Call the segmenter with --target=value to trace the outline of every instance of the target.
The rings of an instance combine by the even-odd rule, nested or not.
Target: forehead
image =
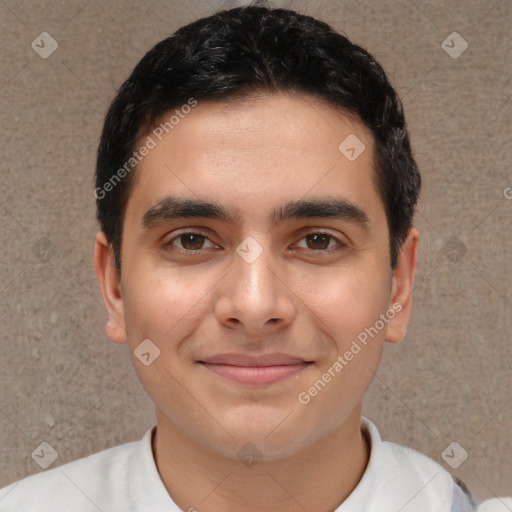
[[[374,210],[380,206],[383,214],[382,204],[374,184],[373,155],[373,137],[371,131],[355,117],[305,94],[278,93],[254,95],[244,99],[199,102],[190,112],[177,118],[171,128],[166,122],[172,113],[167,113],[158,120],[156,129],[167,126],[167,130],[153,131],[143,137],[140,144],[149,136],[155,145],[138,165],[135,180],[128,202],[127,213],[135,207],[139,218],[151,207],[168,195],[194,196],[216,201],[253,216],[258,212],[265,213],[285,202],[310,196],[340,193],[352,202]]]

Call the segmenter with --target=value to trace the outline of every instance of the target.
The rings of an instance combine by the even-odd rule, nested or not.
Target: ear
[[[404,338],[409,324],[412,306],[412,293],[417,264],[417,251],[419,240],[419,231],[414,227],[412,227],[399,253],[397,265],[393,273],[390,303],[389,307],[398,313],[388,323],[385,340],[392,343],[398,343]]]
[[[95,245],[94,263],[96,275],[100,285],[106,310],[108,317],[108,321],[105,329],[107,337],[114,342],[119,343],[127,343],[127,337],[124,316],[124,303],[121,291],[120,282],[120,274],[115,267],[115,264],[113,252],[103,231],[99,231],[96,236]]]

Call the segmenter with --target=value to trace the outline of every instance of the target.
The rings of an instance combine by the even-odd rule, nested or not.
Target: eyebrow
[[[268,219],[275,224],[280,224],[290,220],[308,218],[327,218],[346,221],[354,223],[365,229],[369,228],[369,219],[367,214],[359,207],[344,198],[329,197],[322,198],[295,200],[289,201],[271,211]],[[196,218],[204,218],[218,220],[224,223],[233,225],[239,222],[242,217],[240,209],[230,210],[219,204],[199,199],[168,196],[161,200],[154,206],[147,210],[142,219],[143,228],[149,229],[158,225],[175,219]]]

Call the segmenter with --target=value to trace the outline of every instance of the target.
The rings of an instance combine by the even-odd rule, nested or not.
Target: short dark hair
[[[158,44],[145,55],[119,90],[107,113],[97,155],[95,196],[97,201],[97,218],[113,250],[117,269],[121,269],[121,242],[124,211],[135,174],[134,146],[153,129],[158,118],[176,108],[194,101],[210,101],[249,96],[256,93],[291,92],[307,93],[349,114],[354,114],[374,133],[374,182],[385,206],[388,225],[391,268],[395,269],[399,252],[409,232],[421,186],[421,178],[412,154],[401,102],[382,68],[366,50],[354,44],[327,24],[312,17],[288,9],[247,6],[222,11],[188,24]],[[133,165],[134,173],[127,164]]]

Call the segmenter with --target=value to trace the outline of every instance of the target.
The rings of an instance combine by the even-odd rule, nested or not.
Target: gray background
[[[466,482],[478,499],[512,493],[512,343],[511,201],[503,191],[512,186],[511,111],[511,1],[298,1],[274,2],[323,19],[369,50],[383,64],[404,102],[415,153],[423,175],[424,186],[416,222],[422,237],[412,323],[406,339],[400,345],[386,347],[383,362],[366,400],[364,413],[379,426],[383,438],[413,447],[432,457]],[[154,422],[153,406],[137,381],[126,347],[110,343],[104,333],[106,317],[93,269],[93,243],[96,229],[92,180],[96,148],[106,108],[120,84],[147,50],[180,26],[221,8],[221,1],[27,1],[0,0],[0,98],[1,124],[0,251],[0,311],[2,322],[0,361],[0,487],[41,469],[30,455],[43,440],[58,452],[57,465],[121,443],[139,439]],[[470,456],[456,471],[444,463],[440,453],[456,440]],[[60,45],[48,59],[42,59],[30,45],[45,30]],[[455,30],[470,44],[463,54],[453,59],[440,45]]]

